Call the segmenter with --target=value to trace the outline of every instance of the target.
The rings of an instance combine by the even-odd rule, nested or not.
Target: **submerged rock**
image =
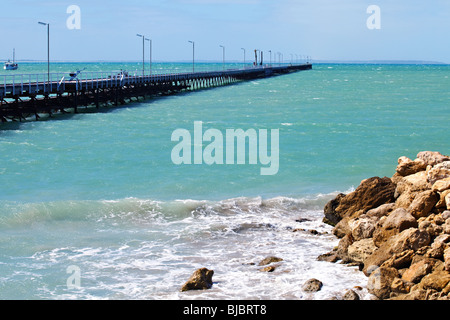
[[[358,294],[353,290],[348,290],[348,292],[347,290],[343,296],[343,300],[360,300],[360,298]]]
[[[276,262],[284,261],[282,260],[284,259],[273,256],[269,256],[260,261],[258,265],[261,266],[263,266]]]
[[[316,292],[322,289],[323,284],[320,280],[313,278],[308,280],[307,280],[302,287],[302,290],[306,292]]]
[[[276,270],[280,265],[281,264],[276,264],[270,265],[270,264],[283,261],[283,260],[284,259],[273,256],[269,256],[259,262],[258,266],[267,266],[258,270],[265,272],[272,272]]]

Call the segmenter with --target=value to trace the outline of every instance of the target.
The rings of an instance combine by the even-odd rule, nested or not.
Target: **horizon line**
[[[322,64],[332,63],[335,64],[407,64],[426,64],[449,65],[450,63],[430,60],[389,60],[385,59],[355,60],[351,59],[347,60],[319,59],[310,59],[309,63]],[[142,60],[51,60],[50,63],[133,63],[142,64]],[[192,60],[153,60],[152,63],[181,63],[192,64]],[[18,59],[20,60],[15,60],[16,62],[33,63],[47,63],[47,60]],[[223,64],[223,60],[199,60],[195,63],[216,63]],[[280,64],[291,64],[306,63],[306,61],[285,61]],[[235,63],[236,64],[244,64],[242,60],[230,60],[225,62],[225,64]],[[275,65],[281,62],[276,61],[265,61],[264,64],[271,63]],[[248,59],[245,64],[252,64],[254,62]],[[145,64],[149,64],[149,62],[145,60]]]

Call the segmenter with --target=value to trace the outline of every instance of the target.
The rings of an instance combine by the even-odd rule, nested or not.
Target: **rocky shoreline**
[[[339,194],[325,205],[323,222],[333,226],[332,232],[339,240],[338,245],[332,251],[320,255],[317,260],[356,266],[368,277],[367,290],[375,299],[384,300],[450,300],[450,157],[437,152],[425,151],[419,153],[414,161],[404,156],[399,158],[395,174],[391,177],[374,177],[363,180],[355,190],[347,194]],[[210,289],[213,285],[212,278],[214,271],[202,268],[196,271],[182,287],[181,291]],[[273,272],[284,259],[272,256],[264,259],[258,265],[261,272]],[[323,283],[317,279],[308,279],[301,288],[305,293],[320,291]],[[360,300],[355,288],[346,291],[341,298],[345,300]],[[321,236],[316,230],[292,228],[291,232],[304,231],[314,235]]]
[[[348,194],[341,194],[327,203],[324,209],[324,222],[334,226],[332,233],[340,239],[338,246],[331,251],[318,257],[319,260],[357,265],[368,278],[367,290],[377,298],[383,300],[450,300],[450,157],[437,152],[425,151],[419,153],[414,161],[404,156],[399,158],[395,174],[391,177],[373,177],[362,181],[356,190]]]

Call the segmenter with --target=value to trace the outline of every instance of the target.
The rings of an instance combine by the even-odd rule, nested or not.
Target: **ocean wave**
[[[215,201],[209,200],[180,199],[171,201],[160,201],[133,198],[97,201],[66,201],[30,204],[2,204],[0,229],[8,228],[8,239],[0,242],[0,247],[6,256],[15,257],[8,260],[13,266],[2,269],[12,288],[21,287],[22,273],[33,273],[35,281],[30,284],[30,297],[49,299],[113,299],[117,298],[138,299],[310,299],[299,288],[308,278],[317,277],[325,283],[324,289],[315,295],[315,299],[326,298],[338,294],[350,285],[363,285],[365,278],[355,270],[339,265],[316,261],[317,256],[331,250],[338,240],[330,233],[331,226],[322,223],[323,205],[336,194],[332,193],[297,197],[280,196],[266,199],[261,197],[239,197]],[[180,287],[190,274],[199,267],[208,267],[215,271],[215,284],[209,292],[183,294],[179,292]],[[82,274],[82,288],[73,292],[65,287],[67,275],[62,271],[73,265],[79,267]],[[268,256],[279,256],[283,260],[272,275],[259,271],[258,262]],[[21,270],[21,274],[14,273],[15,269]],[[12,210],[5,215],[6,208]],[[236,287],[236,278],[240,284]]]
[[[121,221],[135,223],[151,223],[159,221],[174,221],[192,217],[216,215],[233,215],[249,213],[263,213],[292,214],[304,212],[310,210],[320,210],[336,193],[330,194],[318,194],[299,198],[281,196],[267,199],[260,197],[239,197],[216,201],[206,200],[181,199],[170,201],[160,201],[148,199],[130,198],[115,200],[109,200],[89,201],[85,200],[73,201],[59,201],[35,203],[21,203],[5,201],[0,202],[0,227],[15,227],[55,221],[85,221],[100,222],[111,221],[117,223]]]
[[[12,227],[23,226],[53,221],[84,221],[101,222],[110,221],[114,222],[149,223],[160,221],[176,221],[191,217],[218,215],[225,216],[251,213],[256,214],[270,213],[283,214],[297,214],[313,210],[321,210],[327,202],[338,193],[330,194],[319,194],[297,198],[281,196],[265,199],[261,197],[239,197],[216,201],[208,200],[179,199],[171,201],[160,201],[148,199],[130,198],[115,200],[109,200],[89,201],[85,200],[73,201],[60,201],[36,203],[20,203],[4,201],[0,203],[0,227]]]

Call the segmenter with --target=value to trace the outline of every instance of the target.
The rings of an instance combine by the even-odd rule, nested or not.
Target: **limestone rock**
[[[360,298],[358,294],[353,290],[347,290],[344,295],[343,298],[343,300],[360,300]]]
[[[410,266],[414,256],[414,251],[412,250],[408,250],[397,253],[393,255],[380,266],[391,267],[398,269],[402,269]]]
[[[335,249],[327,253],[319,255],[317,258],[318,261],[323,261],[335,263],[336,262],[340,259],[339,258],[337,254],[337,249]]]
[[[442,213],[442,217],[445,221],[446,220],[450,218],[450,211],[448,210],[447,210]]]
[[[267,266],[261,269],[260,270],[260,271],[265,272],[274,272],[276,269],[277,267],[278,269],[279,265],[270,265],[272,266]]]
[[[427,289],[432,289],[438,291],[440,291],[444,289],[450,282],[450,274],[448,271],[442,270],[437,270],[423,277],[420,283],[419,282],[419,287],[426,290]]]
[[[360,211],[364,212],[364,213],[371,209],[376,208],[383,204],[387,203],[394,202],[394,197],[395,187],[390,178],[386,177],[382,178],[377,177],[373,177],[362,181],[355,191],[342,198],[336,210],[339,213],[347,215],[351,217],[356,213]]]
[[[350,233],[340,239],[336,252],[338,258],[342,260],[344,263],[352,261],[350,260],[348,256],[348,247],[353,243],[353,239]]]
[[[419,152],[416,157],[426,163],[426,165],[430,165],[433,166],[439,163],[450,160],[450,157],[442,154],[438,152],[426,151],[422,151],[424,152]]]
[[[377,220],[384,216],[386,216],[390,214],[395,208],[396,207],[395,203],[386,203],[388,204],[383,204],[376,208],[370,210],[364,215],[368,218],[372,218]]]
[[[261,266],[267,265],[272,263],[277,262],[283,261],[283,259],[278,257],[270,256],[271,257],[267,257],[260,261],[258,265]]]
[[[331,200],[325,205],[324,210],[324,214],[325,216],[323,220],[324,222],[334,226],[343,218],[336,211],[336,209],[339,205],[341,199],[345,197],[345,194],[341,193]]]
[[[283,259],[278,257],[270,256],[271,257],[267,257],[261,261],[260,261],[258,265],[261,266],[267,266],[261,269],[260,270],[260,271],[265,272],[273,272],[277,268],[281,265],[280,264],[268,265],[270,264],[278,262],[283,261]]]
[[[352,230],[349,224],[349,221],[352,221],[352,219],[348,217],[345,216],[336,224],[332,231],[332,232],[336,237],[341,238],[345,236],[347,234],[352,232]]]
[[[450,177],[449,177],[442,179],[435,182],[432,187],[432,191],[438,192],[442,192],[448,189],[450,189]]]
[[[400,157],[398,160],[398,165],[396,169],[396,171],[399,175],[404,176],[414,174],[420,171],[424,171],[427,167],[427,163],[421,159],[412,160],[406,157]]]
[[[432,247],[437,245],[450,243],[450,235],[448,234],[442,234],[438,236],[434,239],[434,241]]]
[[[377,267],[381,266],[386,261],[394,255],[394,254],[409,250],[413,250],[415,251],[422,247],[429,245],[431,241],[430,235],[425,231],[421,231],[416,228],[409,228],[396,235],[391,237],[386,241],[371,255],[364,261],[364,265],[363,272],[367,275]]]
[[[411,288],[411,284],[410,283],[399,278],[394,278],[394,279],[391,284],[391,291],[395,293],[397,293],[404,294],[409,292]]]
[[[429,185],[427,179],[427,175],[425,171],[422,171],[415,174],[410,175],[403,178],[398,182],[395,191],[396,202],[396,207],[408,208],[416,196],[418,194],[429,189]]]
[[[440,198],[437,193],[429,190],[418,193],[409,207],[408,211],[409,210],[413,216],[417,219],[421,217],[427,217],[430,212],[432,208],[436,205]]]
[[[326,220],[332,221],[334,235],[341,238],[337,247],[322,258],[334,262],[341,258],[343,263],[360,264],[363,272],[368,278],[368,291],[380,299],[403,300],[407,299],[432,300],[450,300],[450,157],[437,152],[425,151],[418,154],[415,161],[403,156],[399,158],[395,174],[390,178],[373,177],[362,181],[356,190],[346,195],[340,194],[325,206]],[[348,299],[356,298],[350,291]]]
[[[335,226],[340,221],[346,216],[348,219],[355,218],[371,209],[376,208],[383,204],[394,202],[395,185],[388,176],[383,178],[377,177],[373,177],[368,179],[363,180],[356,190],[346,195],[340,194],[326,205],[324,210],[325,216],[324,222],[329,223]]]
[[[374,295],[380,299],[384,299],[389,298],[391,291],[391,286],[394,280],[394,279],[398,278],[398,273],[397,269],[393,268],[384,267],[380,267],[371,273],[368,280],[368,284],[367,288],[369,292]]]
[[[406,229],[411,228],[417,228],[418,224],[417,220],[412,216],[410,212],[402,208],[398,208],[391,213],[384,221],[381,227],[376,229],[373,235],[375,245],[379,247],[385,241],[390,237],[399,233]]]
[[[362,239],[371,238],[376,227],[376,221],[377,220],[364,217],[359,217],[361,218],[354,219],[349,222],[349,226],[354,240],[357,241]]]
[[[308,292],[316,292],[322,289],[323,284],[320,280],[313,278],[308,280],[307,280],[302,287],[303,291]]]
[[[446,198],[450,193],[450,189],[448,189],[441,192],[439,192],[439,201],[435,204],[436,208],[447,208],[447,203]],[[441,181],[443,180],[440,180],[435,183]]]
[[[402,280],[409,282],[417,283],[426,275],[430,272],[434,264],[430,262],[429,259],[424,259],[417,262],[410,266],[410,268],[405,271],[402,276]]]
[[[443,255],[444,259],[444,268],[446,271],[450,271],[450,247],[445,250]]]
[[[432,186],[436,181],[450,177],[450,161],[447,161],[437,164],[429,170],[427,170],[427,180]]]
[[[206,268],[201,268],[197,270],[196,270],[188,280],[182,287],[181,290],[182,292],[192,290],[199,290],[210,289],[213,285],[212,281],[212,277],[214,273],[214,271],[213,270],[209,270]]]
[[[349,259],[355,262],[363,264],[367,257],[371,255],[377,248],[370,237],[366,239],[363,239],[355,242],[350,245],[347,250]]]

